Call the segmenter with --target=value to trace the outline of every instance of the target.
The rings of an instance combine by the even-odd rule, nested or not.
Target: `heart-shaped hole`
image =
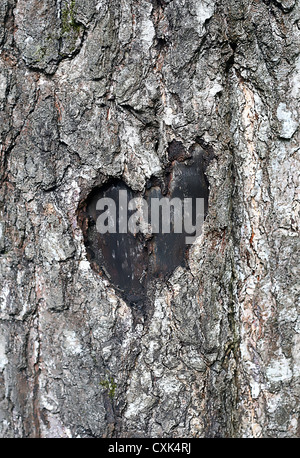
[[[78,217],[83,233],[88,258],[93,269],[108,278],[114,286],[131,305],[139,305],[146,297],[148,285],[155,279],[167,279],[177,267],[185,265],[187,259],[189,246],[199,233],[199,222],[204,220],[207,212],[209,191],[205,171],[208,162],[214,156],[196,144],[187,153],[181,142],[173,141],[169,146],[167,163],[161,176],[151,178],[148,182],[144,193],[136,192],[131,189],[120,179],[111,179],[102,186],[95,188],[81,204],[79,208]],[[203,218],[197,219],[200,212]]]

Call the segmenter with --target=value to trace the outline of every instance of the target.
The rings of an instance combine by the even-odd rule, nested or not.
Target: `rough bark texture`
[[[299,201],[296,196],[299,166],[300,12],[298,0],[117,0],[0,0],[0,42],[1,215],[0,232],[1,268],[0,391],[0,435],[6,437],[295,437],[299,435],[300,322],[297,307]],[[95,187],[111,178],[122,179],[134,191],[143,191],[150,176],[162,174],[168,149],[172,141],[215,154],[206,172],[210,187],[209,208],[203,234],[190,249],[188,265],[178,267],[166,281],[155,280],[141,310],[124,301],[108,279],[94,271],[89,263],[78,217],[79,205]]]

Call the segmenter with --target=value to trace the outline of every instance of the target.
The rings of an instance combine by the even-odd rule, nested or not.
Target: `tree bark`
[[[0,0],[0,43],[1,215],[0,232],[1,268],[0,319],[0,437],[299,437],[300,325],[297,306],[299,200],[297,194],[299,163],[300,13],[298,0],[151,0],[74,0]],[[193,147],[214,155],[205,172],[210,188],[208,213],[202,234],[189,250],[187,265],[177,267],[169,278],[153,280],[141,308],[134,307],[120,295],[108,278],[91,268],[78,215],[81,204],[94,189],[110,178],[121,179],[134,191],[143,192],[149,179],[163,173],[168,147],[175,140],[188,152]]]

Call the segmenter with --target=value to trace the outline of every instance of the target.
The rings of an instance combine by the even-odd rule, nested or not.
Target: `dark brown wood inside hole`
[[[205,198],[205,215],[207,212],[209,191],[205,171],[207,164],[207,152],[198,146],[188,153],[185,153],[180,145],[176,144],[173,148],[171,156],[163,175],[159,177],[152,177],[148,182],[144,193],[136,193],[121,180],[113,179],[101,187],[95,188],[80,206],[79,219],[83,232],[87,255],[93,269],[99,273],[108,277],[111,282],[124,299],[132,305],[142,305],[146,297],[149,284],[156,279],[166,280],[178,266],[185,266],[190,245],[186,245],[186,233],[177,234],[171,231],[168,235],[161,233],[149,235],[138,234],[134,235],[129,232],[125,234],[115,233],[98,234],[96,227],[96,221],[101,212],[96,210],[97,201],[104,197],[109,197],[115,200],[117,210],[119,190],[127,190],[128,202],[135,197],[142,196],[147,202],[150,210],[152,197],[160,198],[164,197],[184,199],[186,197],[195,198]],[[129,216],[133,213],[129,211]]]

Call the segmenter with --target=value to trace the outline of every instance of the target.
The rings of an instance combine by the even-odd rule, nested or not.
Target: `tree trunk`
[[[299,38],[300,13],[298,0],[147,0],[43,0],[0,0],[1,217],[0,230],[1,270],[0,333],[0,433],[2,437],[298,437],[299,431],[300,324],[297,312],[298,227],[298,132],[300,79]],[[113,179],[122,180],[132,191],[143,193],[150,179],[165,174],[171,146],[177,145],[186,154],[196,150],[209,159],[204,169],[209,188],[208,212],[201,235],[189,249],[188,258],[165,277],[150,277],[141,302],[133,303],[116,288],[109,275],[94,266],[88,254],[88,245],[79,214],[91,192]]]

